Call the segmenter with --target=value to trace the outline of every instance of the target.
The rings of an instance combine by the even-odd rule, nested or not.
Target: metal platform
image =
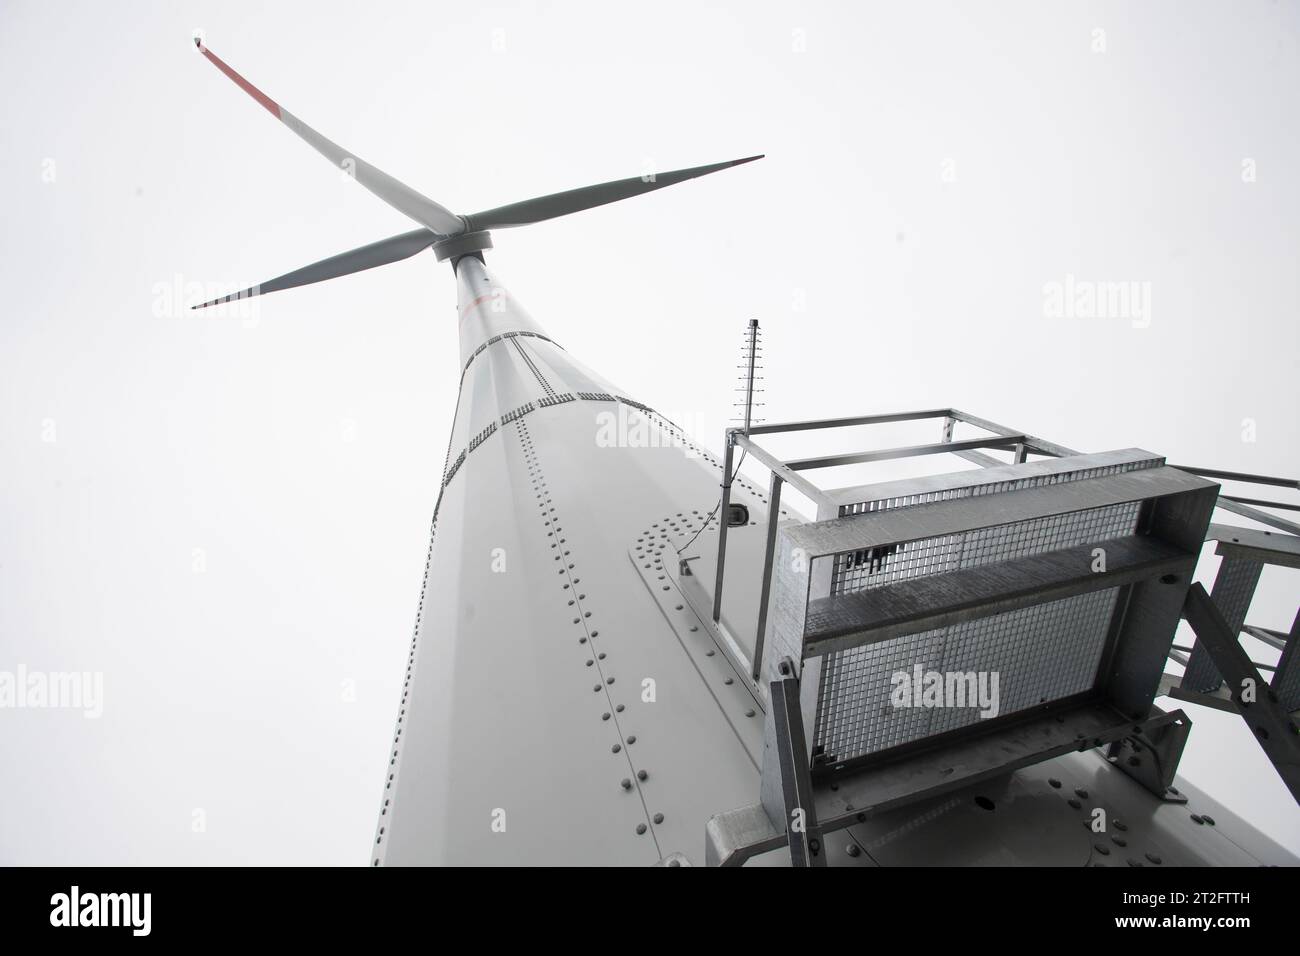
[[[825,864],[829,834],[1033,767],[1105,749],[1104,762],[1158,805],[1186,800],[1173,781],[1191,723],[1181,711],[1162,712],[1153,701],[1171,686],[1163,671],[1181,615],[1185,614],[1201,637],[1198,647],[1237,684],[1258,679],[1234,638],[1242,623],[1229,624],[1191,577],[1220,492],[1218,486],[1137,448],[1088,456],[952,409],[728,430],[724,474],[732,474],[731,448],[739,447],[771,469],[766,521],[734,530],[720,527],[713,561],[679,562],[674,581],[708,631],[766,711],[759,801],[715,816],[706,828],[708,863],[736,864],[783,846],[794,865]],[[755,443],[756,434],[942,418],[943,441],[930,445],[781,461]],[[891,697],[891,679],[938,659],[963,674],[996,673],[1011,685],[1001,712],[984,721],[969,706],[917,712],[900,710]],[[947,452],[978,461],[983,469],[837,489],[821,489],[800,474],[809,469]],[[1252,705],[1257,734],[1287,784],[1297,770],[1295,726],[1277,696],[1290,691],[1288,667],[1265,706],[1234,700],[1243,713]],[[1300,555],[1296,537],[1227,530],[1227,553],[1237,560],[1297,565]],[[781,487],[788,482],[816,503],[818,521],[802,524],[780,521]],[[953,441],[957,421],[988,430],[992,438]],[[990,457],[989,449],[1012,453],[1010,463]],[[1236,498],[1238,514],[1253,510]]]

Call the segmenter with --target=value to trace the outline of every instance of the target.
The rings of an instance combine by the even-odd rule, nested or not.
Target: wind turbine
[[[617,201],[760,158],[749,158],[580,188],[460,216],[337,146],[287,112],[197,41],[202,54],[283,124],[420,228],[341,254],[198,307],[322,281],[408,258],[427,248],[452,265],[458,284],[461,385],[431,530],[430,546],[370,860],[371,864],[734,864],[787,847],[793,865],[959,863],[1186,865],[1297,862],[1248,823],[1174,776],[1190,727],[1183,713],[1153,706],[1158,695],[1225,705],[1220,689],[1266,683],[1235,641],[1263,562],[1296,566],[1300,527],[1226,496],[1211,482],[1139,448],[1084,454],[951,408],[758,426],[729,429],[721,463],[648,406],[629,398],[556,344],[485,268],[491,230],[521,226]],[[784,461],[757,445],[757,435],[942,419],[941,443]],[[1300,705],[1300,656],[1279,632],[1253,630],[1287,649],[1248,718],[1273,766],[1300,800],[1300,749],[1290,712]],[[892,699],[891,683],[945,654],[962,667],[923,680],[1000,675],[1006,711],[977,712],[961,702],[934,711]],[[981,464],[979,469],[829,490],[806,478],[817,469],[945,453]],[[1162,671],[1182,616],[1198,635],[1184,687]],[[1189,581],[1207,533],[1224,556],[1212,597]],[[780,505],[783,483],[815,502],[818,521],[793,520]],[[736,445],[772,473],[766,495],[738,474]],[[1216,506],[1273,526],[1286,535],[1209,524]],[[1292,487],[1292,480],[1200,470],[1203,475]],[[747,401],[752,401],[757,330],[750,327]],[[1109,837],[1095,833],[1096,809],[1117,821]],[[958,424],[990,435],[955,439]]]
[[[670,423],[580,364],[530,317],[484,264],[492,230],[523,226],[615,202],[752,161],[760,156],[591,185],[460,216],[316,132],[257,88],[196,38],[199,52],[267,111],[373,194],[417,223],[417,228],[329,258],[195,308],[311,284],[406,259],[426,249],[453,266],[458,286],[461,387],[439,496],[373,852],[373,863],[655,862],[700,842],[704,823],[719,807],[732,806],[754,786],[756,770],[721,712],[690,719],[681,694],[695,676],[627,555],[631,543],[675,529],[698,531],[718,495],[718,464]],[[725,784],[700,786],[700,755],[716,749],[732,767]],[[668,702],[641,703],[644,682],[663,687]]]
[[[450,260],[454,268],[463,256],[473,256],[482,264],[482,250],[492,248],[490,231],[533,224],[632,197],[762,158],[755,156],[724,162],[587,186],[525,200],[467,215],[458,215],[326,138],[283,108],[228,65],[196,38],[196,46],[209,61],[293,132],[380,199],[419,224],[420,228],[341,253],[241,291],[193,307],[199,308],[319,282],[399,261],[432,247],[439,261]]]

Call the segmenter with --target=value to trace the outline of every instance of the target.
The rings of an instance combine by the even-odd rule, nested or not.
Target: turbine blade
[[[656,174],[653,178],[637,177],[579,188],[523,201],[462,217],[469,231],[515,227],[546,220],[621,200],[762,158],[758,155],[732,161]]]
[[[354,273],[411,257],[434,243],[439,236],[429,230],[423,228],[382,240],[320,261],[245,290],[191,307],[197,309],[231,301],[314,283]]]
[[[349,172],[361,185],[394,208],[442,236],[454,235],[464,230],[461,219],[444,207],[337,145],[282,108],[213,53],[200,40],[195,40],[200,52],[228,77],[279,120],[336,166]]]

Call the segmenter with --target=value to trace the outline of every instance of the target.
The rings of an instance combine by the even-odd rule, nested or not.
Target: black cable
[[[722,501],[721,495],[718,502],[706,517],[701,526],[688,542],[680,548],[676,550],[676,554],[680,555],[686,548],[690,547],[711,521],[720,508]],[[747,449],[742,449],[742,453],[730,478],[724,486],[729,489],[739,472],[742,463],[747,453]]]

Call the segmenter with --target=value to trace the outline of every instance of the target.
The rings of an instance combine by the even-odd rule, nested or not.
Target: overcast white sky
[[[1296,1],[1219,3],[515,3],[0,3],[0,281],[0,669],[103,672],[103,717],[62,710],[0,710],[0,863],[366,863],[458,379],[453,277],[430,256],[259,301],[255,322],[184,313],[186,283],[227,292],[413,226],[314,154],[193,52],[191,32],[304,121],[455,211],[468,212],[581,184],[766,152],[764,162],[579,216],[497,235],[491,264],[554,337],[595,369],[717,447],[728,409],[735,350],[746,319],[759,317],[766,332],[768,418],[786,419],[953,405],[1086,451],[1139,445],[1183,463],[1276,474],[1300,474],[1295,382],[1300,250],[1300,15]],[[1300,814],[1242,726],[1196,709],[1186,775],[1300,852]],[[1140,319],[1047,316],[1044,287],[1067,279],[1146,283],[1151,311]],[[1296,610],[1295,577],[1268,571],[1253,622],[1286,630]]]

